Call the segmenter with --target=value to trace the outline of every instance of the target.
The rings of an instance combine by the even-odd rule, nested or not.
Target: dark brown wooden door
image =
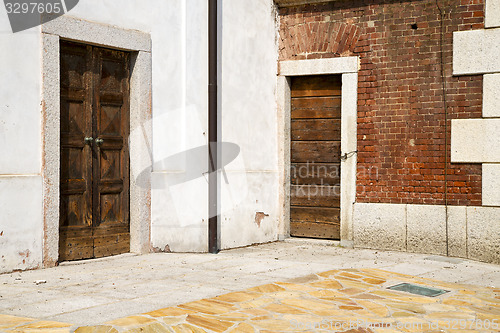
[[[341,112],[341,75],[323,75],[314,76],[293,77],[291,81],[291,204],[290,220],[292,236],[317,238],[340,239],[340,150],[341,134],[340,130]]]
[[[129,53],[68,42],[60,42],[61,126],[60,213],[59,261],[101,257],[128,252],[130,240],[129,225],[129,156],[128,145],[129,123]]]

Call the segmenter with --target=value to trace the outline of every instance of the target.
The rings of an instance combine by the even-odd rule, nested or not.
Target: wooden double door
[[[292,236],[316,238],[340,239],[340,180],[341,106],[341,75],[320,75],[312,76],[292,77],[291,82],[291,191],[290,231]]]
[[[129,196],[129,150],[128,146],[129,126],[129,71],[130,55],[125,52],[63,41],[60,44],[60,220],[59,261],[103,257],[128,252],[130,247]]]

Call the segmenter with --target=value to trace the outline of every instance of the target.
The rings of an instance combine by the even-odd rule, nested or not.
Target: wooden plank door
[[[128,145],[129,123],[129,53],[68,42],[60,42],[61,122],[60,211],[59,261],[94,258],[128,252],[130,239],[129,228],[129,160]]]
[[[127,53],[104,49],[95,49],[94,54],[97,67],[95,78],[94,98],[96,107],[93,121],[96,152],[94,156],[93,167],[94,217],[94,257],[101,257],[128,252],[130,247],[129,220],[129,152],[128,148],[129,126],[129,58]]]
[[[340,239],[340,188],[341,96],[341,75],[322,75],[320,76],[311,76],[293,77],[291,81],[291,207],[290,215],[291,235],[300,237]]]
[[[93,223],[92,206],[92,146],[85,144],[85,137],[92,137],[92,77],[92,48],[89,46],[60,43],[60,97],[60,144],[61,148],[60,159],[60,235],[59,240],[60,260],[67,260],[89,258],[93,257],[92,223]]]

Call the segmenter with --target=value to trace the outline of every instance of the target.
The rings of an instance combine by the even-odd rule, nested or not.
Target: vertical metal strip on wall
[[[218,160],[218,119],[217,115],[218,109],[218,88],[217,86],[218,78],[218,13],[217,0],[209,0],[208,17],[208,40],[209,48],[208,52],[209,78],[208,118],[209,156],[208,164],[209,176],[209,196],[208,200],[209,204],[209,225],[208,236],[209,252],[214,254],[219,252],[218,207]]]

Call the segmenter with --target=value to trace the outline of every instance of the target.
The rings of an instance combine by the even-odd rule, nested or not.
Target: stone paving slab
[[[0,275],[0,313],[10,316],[34,318],[30,322],[60,322],[73,323],[57,329],[67,331],[76,327],[93,325],[202,299],[210,299],[217,296],[279,281],[296,283],[293,279],[331,270],[354,269],[381,269],[395,273],[410,274],[417,277],[437,279],[447,283],[459,283],[500,289],[500,266],[482,263],[469,260],[426,255],[341,248],[334,242],[297,239],[245,248],[223,251],[217,255],[207,254],[153,254],[141,256],[126,255],[61,265],[55,268]],[[1,317],[0,322],[0,332],[4,321],[15,320],[11,317]],[[34,284],[40,280],[46,280],[46,284]]]

